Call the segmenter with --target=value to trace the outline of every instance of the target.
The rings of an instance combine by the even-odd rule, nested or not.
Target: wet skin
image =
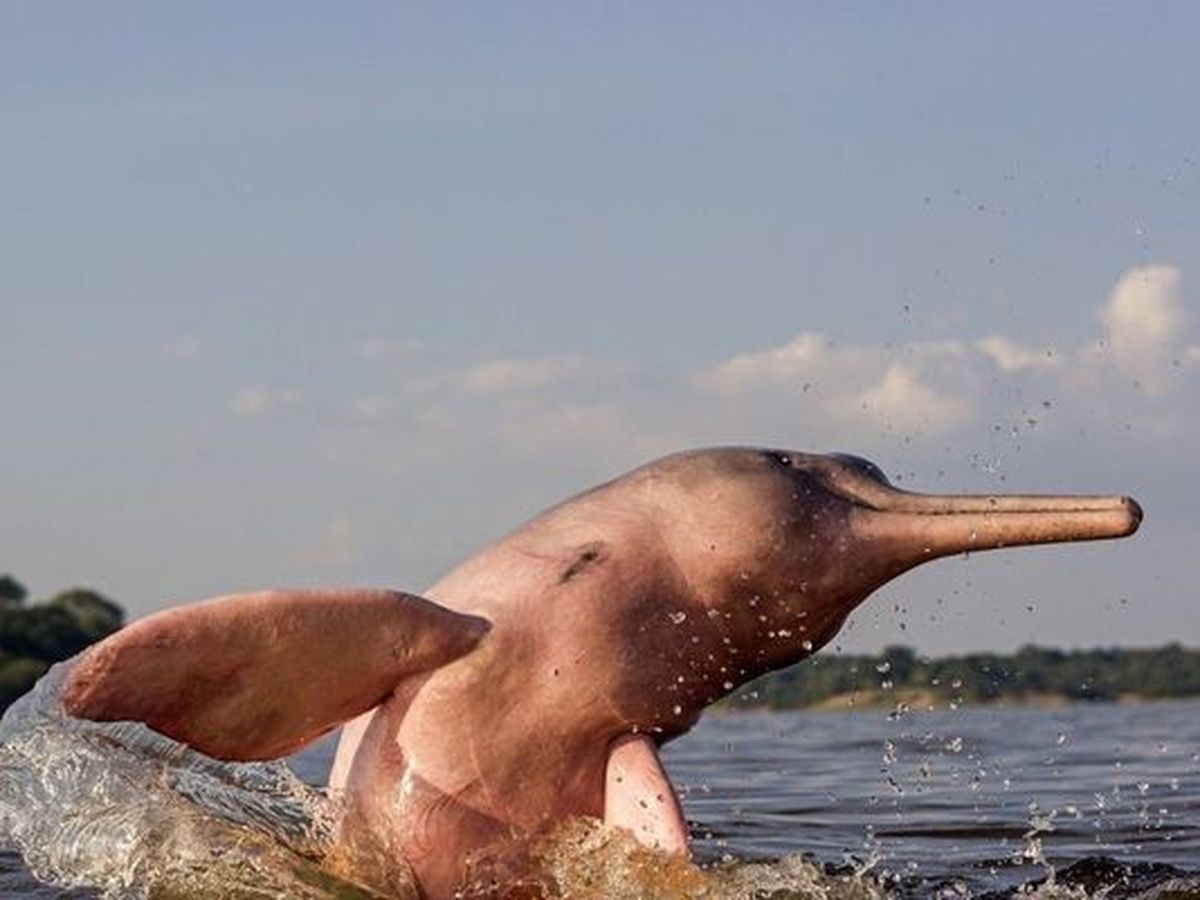
[[[374,857],[406,860],[429,896],[449,896],[470,856],[510,837],[540,832],[571,815],[603,816],[672,852],[686,851],[678,805],[654,755],[654,747],[692,728],[704,707],[759,674],[795,663],[831,640],[853,608],[882,584],[922,562],[952,554],[1026,544],[1119,537],[1136,531],[1142,512],[1128,497],[942,497],[895,490],[875,466],[858,458],[724,447],[681,454],[657,461],[553,508],[459,566],[424,594],[449,610],[485,619],[492,626],[473,651],[442,667],[405,680],[388,700],[346,726],[331,780],[349,799],[343,839]]]

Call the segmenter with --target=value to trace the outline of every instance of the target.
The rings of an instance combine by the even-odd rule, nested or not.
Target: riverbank
[[[1072,651],[1026,646],[1012,654],[983,653],[937,658],[921,656],[909,647],[892,646],[876,656],[818,654],[791,668],[759,678],[724,702],[736,709],[817,710],[956,708],[965,705],[1005,705],[1043,708],[1064,706],[1074,702],[1109,702],[1127,704],[1200,697],[1200,651],[1172,644],[1156,648],[1104,648]]]
[[[1150,697],[1134,692],[1124,693],[1107,700],[1080,700],[1053,693],[1033,692],[1027,694],[1002,696],[992,700],[968,702],[921,689],[884,690],[874,689],[833,695],[815,704],[800,709],[812,712],[842,712],[896,710],[911,711],[933,711],[966,707],[1055,709],[1068,707],[1077,704],[1098,704],[1111,703],[1124,706],[1158,703],[1200,700],[1200,695],[1184,697]]]

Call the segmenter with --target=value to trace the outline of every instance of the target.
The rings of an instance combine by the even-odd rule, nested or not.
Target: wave
[[[371,896],[350,884],[342,884],[323,867],[337,817],[337,802],[298,780],[282,762],[237,764],[216,762],[137,723],[94,723],[65,716],[56,700],[68,663],[54,668],[0,720],[0,830],[38,879],[66,887],[87,886],[109,897],[336,897]]]
[[[65,716],[56,701],[66,666],[57,666],[0,720],[0,835],[20,856],[0,850],[0,895],[28,900],[75,898],[291,898],[323,900],[419,896],[411,882],[364,878],[361,857],[352,866],[337,839],[339,799],[304,783],[282,762],[235,764],[214,761],[135,723],[92,723]],[[508,843],[470,860],[462,900],[489,898],[622,900],[631,896],[669,900],[736,900],[802,898],[841,900],[996,898],[1007,897],[1150,900],[1200,895],[1200,875],[1167,864],[1088,857],[1056,871],[1041,858],[1036,880],[1024,866],[1007,882],[996,874],[1013,859],[997,859],[986,867],[965,865],[956,877],[919,877],[874,854],[850,865],[834,865],[796,854],[765,861],[722,854],[695,865],[647,851],[625,832],[584,817],[566,821],[550,834]],[[927,829],[912,824],[910,837]]]

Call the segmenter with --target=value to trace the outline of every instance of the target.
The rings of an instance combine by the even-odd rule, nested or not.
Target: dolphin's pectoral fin
[[[654,742],[645,735],[631,734],[619,738],[610,745],[606,767],[604,810],[604,823],[628,829],[644,845],[674,855],[689,856],[688,830],[677,795],[660,761]]]
[[[388,590],[357,589],[336,591],[269,591],[227,596],[161,612],[137,621],[84,652],[73,664],[62,688],[62,708],[75,717],[99,721],[138,721],[211,757],[240,761],[278,758],[295,751],[340,724],[382,703],[407,679],[442,666],[472,651],[489,628],[487,621],[449,611],[421,597]]]

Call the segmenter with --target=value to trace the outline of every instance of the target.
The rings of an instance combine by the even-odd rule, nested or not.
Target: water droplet
[[[887,714],[887,719],[893,721],[898,720],[909,712],[910,708],[909,704],[900,701],[893,710]]]
[[[669,614],[669,618],[672,623],[677,625],[683,623],[687,618],[687,613],[683,611],[677,611]]]

